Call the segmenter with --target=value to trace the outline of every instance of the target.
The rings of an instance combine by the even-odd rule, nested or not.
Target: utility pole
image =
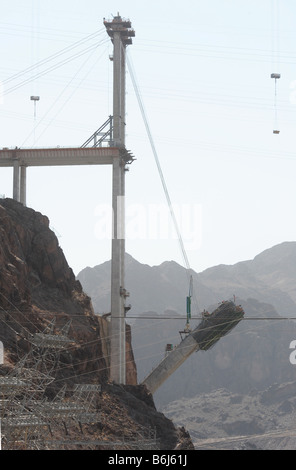
[[[125,301],[128,294],[125,288],[124,272],[125,244],[125,182],[126,160],[123,156],[113,159],[112,198],[113,220],[112,254],[111,275],[111,351],[110,374],[111,380],[117,383],[126,384],[126,339],[125,316],[126,309]],[[122,19],[119,13],[110,21],[104,20],[104,24],[111,39],[113,44],[113,136],[114,146],[122,150],[124,155],[125,145],[125,86],[126,64],[126,46],[133,43],[131,38],[136,35],[134,31],[131,27],[131,21]]]

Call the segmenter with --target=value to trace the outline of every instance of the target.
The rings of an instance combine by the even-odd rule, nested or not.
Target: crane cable
[[[150,128],[146,114],[137,83],[130,58],[127,53],[126,59],[129,71],[134,89],[140,109],[150,143],[159,174],[169,209],[174,226],[178,239],[186,269],[186,272],[190,285],[191,286],[192,282],[192,277],[190,274],[191,269],[188,257],[185,248],[183,240],[178,224],[173,207],[160,162],[158,155],[151,132]],[[193,295],[192,288],[190,287],[191,295]],[[195,297],[196,306],[198,305]]]
[[[153,153],[158,170],[161,181],[166,198],[178,238],[182,252],[185,264],[187,269],[190,269],[189,261],[187,256],[182,238],[175,215],[172,204],[171,200],[165,180],[158,156],[154,142],[152,136],[147,118],[139,91],[136,81],[132,66],[128,56],[127,57],[127,62],[132,81],[136,95],[143,119]]]

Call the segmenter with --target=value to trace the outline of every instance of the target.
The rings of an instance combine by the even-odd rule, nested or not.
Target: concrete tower
[[[110,377],[114,382],[124,384],[126,383],[126,352],[125,348],[126,340],[125,315],[126,307],[125,302],[128,295],[125,288],[124,272],[125,244],[125,173],[126,169],[125,146],[125,86],[126,64],[126,46],[133,43],[131,37],[135,36],[135,32],[131,28],[131,21],[120,18],[119,14],[110,21],[104,21],[105,26],[113,44],[113,135],[114,146],[122,150],[122,156],[113,160],[112,204],[113,212],[112,264],[111,269],[111,352]]]

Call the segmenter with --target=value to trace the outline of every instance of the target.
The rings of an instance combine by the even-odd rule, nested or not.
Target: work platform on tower
[[[27,167],[60,166],[93,165],[113,165],[114,161],[121,160],[124,166],[132,163],[134,158],[130,152],[125,148],[113,147],[99,147],[63,148],[58,147],[54,148],[35,148],[25,149],[21,148],[9,149],[0,149],[0,167],[12,167],[14,172],[13,177],[13,198],[26,206],[26,171]]]
[[[125,149],[121,149],[117,147],[110,147],[62,148],[58,147],[56,148],[6,149],[0,150],[0,167],[8,167],[23,166],[27,167],[32,166],[55,166],[78,165],[104,165],[112,164],[114,158],[123,157],[126,163],[130,163],[133,159],[130,153]]]

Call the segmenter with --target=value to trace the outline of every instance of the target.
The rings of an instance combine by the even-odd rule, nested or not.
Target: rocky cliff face
[[[291,382],[283,384],[275,384],[263,391],[254,391],[248,394],[242,393],[238,394],[232,393],[225,387],[205,394],[200,394],[187,400],[176,400],[167,405],[163,411],[180,426],[185,423],[195,444],[196,449],[235,450],[295,450],[295,442],[293,434],[296,412],[296,402],[295,398],[296,382]]]
[[[64,256],[63,252],[54,233],[49,228],[49,222],[48,218],[12,200],[6,199],[1,202],[0,209],[0,305],[6,321],[0,337],[5,347],[7,354],[13,357],[17,348],[19,355],[22,348],[26,349],[26,344],[19,338],[24,338],[30,333],[43,332],[50,322],[54,319],[57,332],[71,320],[69,335],[77,342],[77,348],[72,359],[76,366],[69,365],[68,375],[79,375],[86,372],[86,362],[90,360],[87,366],[87,373],[91,376],[93,371],[99,371],[99,380],[108,380],[108,368],[106,358],[103,353],[103,342],[101,333],[102,325],[94,316],[91,300],[83,291],[80,284],[76,279]],[[78,347],[83,344],[83,348]]]
[[[70,334],[78,343],[85,344],[89,343],[89,347],[83,346],[84,359],[75,372],[77,374],[85,373],[85,363],[90,360],[87,366],[90,376],[92,371],[99,371],[99,380],[108,380],[109,354],[108,344],[109,324],[107,318],[98,317],[94,314],[91,299],[83,292],[80,282],[76,280],[73,272],[66,260],[63,252],[54,233],[49,227],[49,221],[47,217],[10,199],[5,199],[0,206],[0,306],[5,310],[10,322],[16,323],[10,327],[20,332],[31,331],[42,331],[54,317],[58,329],[71,320]],[[136,369],[132,353],[130,331],[127,327],[127,359],[128,367],[127,371],[128,383],[137,384]],[[81,357],[81,352],[77,352],[77,356]]]
[[[68,264],[54,232],[50,230],[47,217],[10,199],[3,199],[0,204],[0,337],[5,349],[5,365],[0,367],[0,377],[13,370],[15,366],[30,349],[30,339],[34,333],[42,333],[50,326],[53,334],[60,334],[67,325],[67,334],[74,344],[70,349],[61,353],[62,366],[55,370],[55,379],[48,392],[48,399],[53,398],[65,383],[69,389],[78,383],[86,383],[101,384],[102,390],[99,405],[101,419],[99,423],[90,427],[84,432],[91,440],[112,441],[128,436],[136,441],[137,437],[146,427],[145,423],[156,430],[160,448],[173,448],[179,445],[192,448],[191,440],[184,430],[179,430],[163,415],[157,412],[152,399],[144,388],[137,385],[137,373],[131,345],[131,334],[128,326],[127,331],[127,385],[123,387],[109,384],[109,318],[95,315],[90,297],[83,292],[80,282],[76,280],[72,270]],[[68,439],[72,437],[77,440],[77,431],[70,429]]]

